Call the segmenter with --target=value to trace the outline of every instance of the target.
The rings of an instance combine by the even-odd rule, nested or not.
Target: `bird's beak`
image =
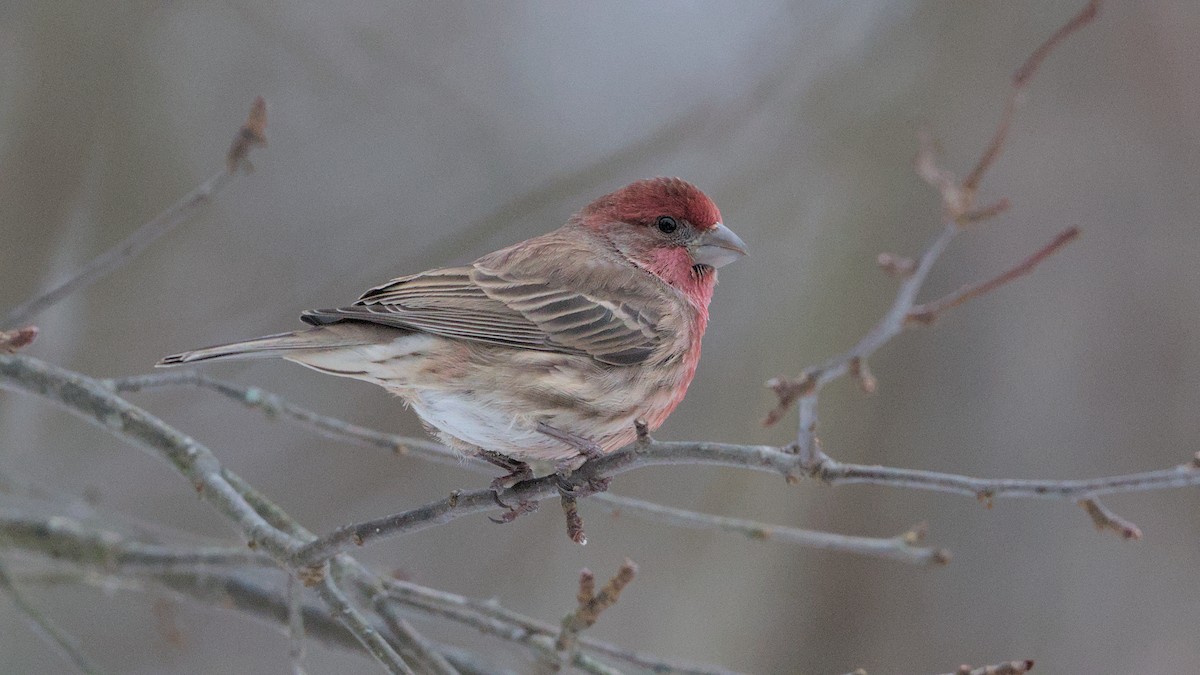
[[[730,263],[747,254],[745,243],[731,230],[721,223],[717,223],[714,227],[706,231],[691,241],[689,247],[693,259],[696,263],[718,268]]]

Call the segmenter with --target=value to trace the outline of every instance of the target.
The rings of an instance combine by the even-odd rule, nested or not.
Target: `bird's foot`
[[[560,471],[555,474],[555,479],[560,495],[570,496],[576,498],[584,497],[607,491],[612,481],[612,477],[600,477],[592,476],[586,477],[573,475],[569,470],[565,472]]]
[[[509,523],[523,515],[535,512],[540,504],[536,501],[521,499],[515,505],[511,505],[501,500],[499,496],[498,492],[494,492],[493,497],[497,504],[507,511],[499,517],[488,517],[493,522],[499,524]]]
[[[496,452],[481,449],[478,453],[480,458],[509,472],[493,480],[490,485],[491,489],[498,494],[504,490],[508,489],[523,481],[531,479],[535,476],[530,466],[526,463]]]

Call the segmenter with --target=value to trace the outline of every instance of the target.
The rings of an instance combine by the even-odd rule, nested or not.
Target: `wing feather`
[[[601,284],[602,292],[580,290],[563,275],[486,269],[479,263],[469,266],[439,269],[396,279],[367,291],[350,307],[306,311],[301,318],[310,324],[321,325],[345,320],[364,321],[459,339],[538,350],[589,355],[601,362],[614,365],[634,365],[646,361],[671,335],[663,320],[665,305],[661,290],[635,283]]]

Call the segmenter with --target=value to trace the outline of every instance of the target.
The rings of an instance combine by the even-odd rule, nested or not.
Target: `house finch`
[[[370,289],[349,307],[305,311],[300,317],[313,328],[167,356],[159,367],[216,359],[281,357],[321,372],[373,382],[400,396],[441,441],[462,452],[476,453],[510,470],[509,479],[530,477],[528,461],[553,461],[560,472],[574,470],[589,456],[614,451],[635,439],[635,420],[644,419],[649,429],[657,429],[683,398],[697,366],[718,268],[745,254],[744,243],[722,223],[717,206],[699,189],[677,177],[637,181],[589,204],[559,229],[484,256],[467,266],[435,269],[402,277]]]

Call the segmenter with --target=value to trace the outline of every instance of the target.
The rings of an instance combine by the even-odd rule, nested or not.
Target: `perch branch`
[[[388,451],[416,457],[421,459],[485,474],[493,472],[489,466],[472,458],[460,458],[450,449],[427,440],[400,436],[364,427],[315,412],[291,403],[274,393],[213,378],[191,371],[169,371],[160,373],[104,380],[104,385],[118,392],[136,392],[169,386],[191,386],[212,391],[262,412],[272,418],[279,417],[296,422],[324,437]],[[950,560],[946,550],[922,547],[910,542],[905,535],[887,538],[848,536],[705,514],[605,492],[588,495],[587,499],[613,513],[632,516],[643,520],[694,529],[708,529],[740,534],[754,540],[772,540],[808,547],[883,558],[919,565],[940,564]]]
[[[492,489],[464,492],[400,513],[340,528],[330,534],[289,549],[294,537],[262,516],[238,490],[236,475],[219,467],[207,449],[125,401],[96,380],[45,363],[25,355],[0,355],[0,387],[35,393],[56,402],[77,416],[99,422],[108,432],[150,447],[205,485],[204,495],[216,500],[218,507],[269,548],[268,552],[292,567],[318,566],[339,552],[382,538],[421,530],[468,515],[499,510]],[[982,500],[1016,498],[1076,501],[1113,494],[1187,487],[1200,484],[1200,467],[1190,463],[1167,469],[1081,480],[990,479],[923,470],[840,463],[824,455],[809,463],[791,447],[756,446],[701,442],[659,442],[648,437],[607,456],[586,462],[569,480],[584,485],[587,480],[606,478],[647,466],[680,465],[706,465],[736,467],[779,474],[793,481],[805,476],[830,484],[871,484],[965,495]],[[522,482],[498,494],[505,503],[532,501],[559,494],[555,476]]]

